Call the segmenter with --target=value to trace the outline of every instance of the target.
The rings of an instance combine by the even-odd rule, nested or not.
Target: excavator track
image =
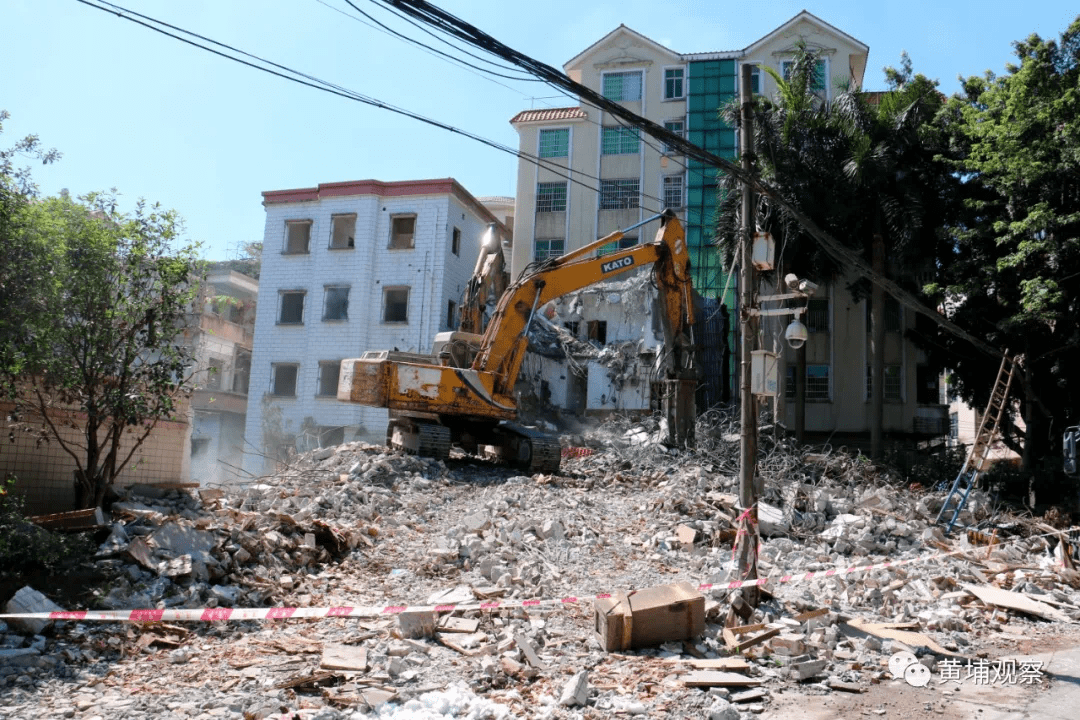
[[[535,474],[558,474],[561,464],[561,447],[557,438],[549,437],[531,438],[532,448],[531,461],[529,467],[529,471]]]
[[[438,460],[446,460],[449,456],[451,441],[451,433],[449,428],[432,422],[414,422],[398,419],[394,419],[388,424],[386,436],[386,443],[388,447],[424,457],[428,457]]]

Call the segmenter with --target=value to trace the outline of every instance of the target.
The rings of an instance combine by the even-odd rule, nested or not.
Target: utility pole
[[[755,274],[752,262],[752,239],[756,229],[754,193],[745,182],[742,187],[739,299],[740,329],[740,454],[739,499],[743,511],[740,516],[736,541],[736,580],[757,580],[758,525],[755,485],[757,442],[757,406],[751,390],[751,372],[752,352],[756,336],[756,322],[751,314],[755,285]],[[752,65],[743,63],[740,86],[741,115],[740,150],[742,170],[749,174],[753,173]],[[750,606],[756,606],[759,594],[756,587],[742,589],[743,596]]]

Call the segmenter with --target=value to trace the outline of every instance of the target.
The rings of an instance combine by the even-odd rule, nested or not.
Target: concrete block
[[[420,611],[416,612],[405,612],[398,615],[399,623],[399,630],[403,638],[420,638],[429,637],[434,634],[436,625],[436,614],[431,611]]]
[[[6,613],[11,614],[36,613],[63,611],[62,608],[54,603],[41,593],[28,586],[24,586],[9,600],[6,606]],[[46,627],[51,624],[51,620],[35,619],[8,619],[8,623],[16,631],[33,634],[38,634]]]

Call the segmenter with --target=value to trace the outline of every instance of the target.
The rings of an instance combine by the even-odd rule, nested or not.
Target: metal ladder
[[[999,430],[1014,374],[1015,364],[1006,351],[1004,356],[985,412],[980,421],[976,438],[967,455],[965,462],[957,476],[934,523],[939,524],[947,517],[946,534],[951,531],[960,513],[965,506],[969,495],[986,466],[986,459],[993,441]]]

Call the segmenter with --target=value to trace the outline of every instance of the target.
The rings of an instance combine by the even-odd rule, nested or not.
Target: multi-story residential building
[[[196,374],[194,391],[191,399],[192,421],[190,480],[201,485],[218,485],[238,479],[242,459],[258,288],[258,281],[244,274],[229,270],[213,270],[208,275],[202,291],[203,305],[195,341]]]
[[[453,178],[394,182],[364,181],[322,184],[311,188],[263,192],[266,219],[245,438],[249,447],[263,450],[246,454],[244,468],[257,473],[268,467],[265,460],[293,448],[300,450],[338,443],[358,437],[383,440],[388,412],[336,400],[340,362],[376,348],[429,353],[436,333],[456,327],[461,296],[471,275],[484,236],[490,229],[502,237],[506,232],[496,217]]]
[[[587,103],[578,106],[522,111],[510,121],[519,133],[521,151],[541,162],[519,161],[512,272],[514,277],[531,261],[565,253],[669,208],[684,221],[693,266],[695,288],[704,298],[697,339],[704,348],[704,400],[708,405],[728,398],[736,377],[720,349],[734,345],[721,320],[735,315],[736,286],[722,266],[714,241],[717,192],[716,171],[630,129],[617,118]],[[737,153],[737,132],[722,121],[717,110],[738,96],[742,65],[753,65],[753,91],[770,95],[777,90],[766,66],[785,76],[801,44],[818,54],[819,95],[829,102],[841,87],[862,87],[869,46],[804,10],[775,30],[740,50],[696,53],[678,53],[622,25],[563,65],[568,76],[713,153],[733,159]],[[808,316],[806,429],[823,432],[866,432],[870,421],[868,377],[871,354],[866,301],[857,300],[846,291],[846,279],[822,289],[812,301]],[[902,334],[916,319],[891,302],[887,309],[885,429],[892,432],[942,431],[944,417],[937,403],[933,372],[922,363],[923,357]],[[790,374],[795,368],[795,354],[782,342],[783,325],[766,323],[777,341],[775,348]],[[623,247],[654,236],[658,224],[652,221],[622,240]],[[780,397],[780,416],[793,427],[795,407]]]

